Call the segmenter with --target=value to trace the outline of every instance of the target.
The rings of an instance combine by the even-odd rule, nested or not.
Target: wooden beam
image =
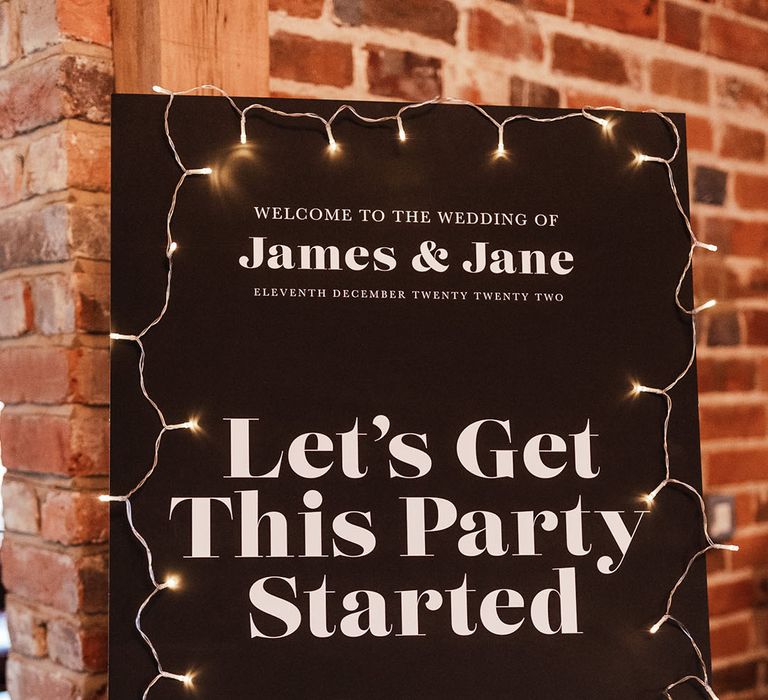
[[[113,49],[116,93],[148,93],[154,83],[173,90],[181,90],[202,84],[214,84],[234,95],[265,96],[269,94],[269,63],[268,0],[112,0]]]

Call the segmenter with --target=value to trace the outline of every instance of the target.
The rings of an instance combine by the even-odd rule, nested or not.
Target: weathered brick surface
[[[573,20],[604,27],[620,32],[634,34],[646,37],[657,37],[659,30],[659,2],[641,3],[631,0],[605,0],[601,2],[595,2],[591,0],[575,0]]]
[[[272,75],[282,78],[304,82],[328,84],[341,87],[352,83],[352,51],[349,45],[331,41],[319,42],[306,37],[284,33],[280,33],[272,37],[270,44]]]
[[[99,475],[108,473],[108,417],[106,409],[73,405],[55,414],[18,412],[8,407],[0,415],[0,437],[3,447],[3,461],[8,470],[67,476],[84,475]]]
[[[453,3],[446,0],[423,0],[417,4],[410,0],[333,0],[334,13],[340,21],[351,26],[368,25],[411,31],[448,42],[453,44],[458,21],[458,12]]]
[[[665,38],[667,42],[689,49],[699,49],[701,44],[702,28],[702,15],[700,11],[694,8],[670,2],[666,2],[665,7]]]
[[[84,555],[16,542],[10,538],[3,542],[2,555],[3,578],[6,588],[18,597],[68,613],[84,612],[89,613],[104,612],[106,603],[107,569],[105,555]],[[36,572],[36,576],[30,576],[30,572]]]
[[[40,510],[37,492],[34,486],[25,481],[7,477],[3,480],[2,489],[2,495],[4,507],[3,512],[5,527],[8,531],[30,534],[38,534],[40,527]]]
[[[107,122],[109,114],[109,98],[112,88],[112,77],[109,65],[102,60],[90,57],[53,55],[15,70],[12,75],[0,75],[0,137],[9,137],[57,121],[62,118],[80,118],[99,123]]]
[[[367,67],[368,79],[372,93],[388,97],[397,97],[406,100],[421,100],[430,99],[441,92],[441,62],[437,59],[418,55],[411,52],[394,50],[374,45],[366,46],[369,55]]]
[[[703,103],[708,101],[709,95],[709,77],[707,71],[703,69],[669,60],[655,60],[651,68],[651,81],[652,89],[659,94],[677,97],[691,101]]]
[[[7,672],[9,680],[9,690],[12,697],[27,700],[103,700],[107,699],[106,680],[104,675],[91,675],[69,671],[61,666],[47,660],[32,661],[13,653],[9,659]]]
[[[82,493],[65,490],[49,490],[43,498],[40,505],[41,535],[47,540],[69,545],[106,542],[108,536],[108,504],[101,503],[94,493]]]
[[[543,53],[543,45],[540,33],[534,23],[527,19],[521,17],[517,22],[504,22],[491,13],[481,9],[477,9],[470,12],[468,35],[469,49],[477,51],[481,51],[501,56],[508,59],[513,59],[524,57],[536,60],[541,60]]]
[[[620,52],[612,48],[558,33],[553,39],[553,70],[577,76],[590,77],[609,84],[624,84],[630,82],[624,58]]]
[[[6,537],[2,549],[2,571],[13,651],[7,667],[7,684],[14,700],[105,700],[105,619],[107,574],[104,547],[108,533],[106,510],[95,494],[107,472],[108,341],[92,337],[109,329],[109,109],[113,73],[107,47],[111,44],[110,0],[0,0],[0,400],[7,405],[0,415],[0,435],[4,463],[10,467],[3,486]]]

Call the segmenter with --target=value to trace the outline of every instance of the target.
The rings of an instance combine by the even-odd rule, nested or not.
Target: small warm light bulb
[[[666,615],[663,617],[652,626],[649,630],[651,634],[656,634],[664,623],[665,622],[666,622],[667,617]]]
[[[694,309],[694,313],[697,313],[713,307],[718,303],[715,299],[710,299],[710,300],[702,304]]]
[[[336,152],[338,148],[338,145],[333,136],[329,136],[329,150],[332,152]]]
[[[173,590],[179,589],[180,583],[180,578],[175,575],[171,575],[166,579],[165,584],[166,588]]]
[[[205,167],[200,169],[200,174],[210,175],[213,171],[211,167]]]
[[[194,683],[194,678],[192,673],[188,673],[183,676],[183,683],[185,687],[189,688],[193,687]]]
[[[739,550],[740,549],[738,545],[729,544],[727,545],[722,545],[721,548],[729,551],[738,552]]]
[[[654,503],[655,497],[653,494],[647,494],[642,496],[642,500],[650,507],[652,507]]]
[[[101,502],[109,502],[113,499],[110,495],[106,494],[102,494],[98,496],[98,500]]]
[[[182,424],[182,428],[188,429],[193,432],[197,431],[199,428],[199,421],[195,418],[193,418]]]
[[[636,151],[635,156],[635,163],[638,164],[645,162],[649,160],[649,156],[645,154]]]
[[[152,85],[152,90],[157,93],[162,94],[170,95],[171,93],[170,91],[158,85]]]
[[[115,340],[136,340],[137,336],[118,333],[116,332],[110,332],[110,339]]]
[[[399,138],[401,142],[407,141],[406,140],[406,134],[404,129],[401,124],[399,127]]]
[[[718,250],[718,246],[714,244],[706,243],[697,240],[695,246],[712,252],[716,252]]]
[[[178,248],[178,244],[174,241],[173,240],[169,246],[169,253],[173,254],[177,249]]]

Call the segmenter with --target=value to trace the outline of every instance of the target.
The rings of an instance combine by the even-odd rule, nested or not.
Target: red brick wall
[[[697,291],[702,301],[716,296],[722,303],[706,316],[699,350],[704,468],[709,490],[737,497],[741,553],[711,558],[711,601],[716,683],[724,698],[768,699],[768,165],[765,158],[768,123],[768,1],[754,0],[270,0],[272,93],[292,96],[418,100],[441,94],[484,102],[560,106],[615,104],[629,108],[650,106],[687,112],[695,225],[703,239],[719,243],[722,252],[697,261]],[[108,94],[111,83],[107,0],[0,0],[0,398],[9,404],[0,421],[5,461],[10,470],[4,490],[8,531],[2,556],[13,643],[10,677],[14,700],[103,697],[105,658],[105,512],[92,497],[105,486],[106,379],[108,310],[107,287]]]
[[[105,698],[107,509],[94,497],[105,489],[107,469],[108,340],[109,208],[109,96],[112,86],[109,13],[107,0],[0,0],[0,399],[7,404],[0,420],[3,461],[9,470],[3,488],[7,529],[2,550],[2,576],[8,592],[7,609],[13,649],[8,668],[9,688],[15,700]]]
[[[696,283],[700,302],[715,296],[721,303],[704,320],[699,350],[702,430],[705,478],[710,491],[736,496],[740,553],[711,558],[712,635],[716,687],[727,698],[768,698],[768,310],[768,162],[765,155],[768,126],[768,0],[366,0],[270,0],[271,83],[274,94],[293,96],[422,100],[440,93],[487,103],[569,107],[608,104],[631,108],[651,107],[687,112],[694,224],[702,239],[720,244],[720,254],[697,258]]]

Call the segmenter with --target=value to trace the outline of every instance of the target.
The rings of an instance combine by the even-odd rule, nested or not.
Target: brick
[[[3,238],[0,242],[0,269],[10,269],[29,265],[66,260],[70,251],[68,240],[68,213],[67,206],[61,202],[51,205],[2,217]]]
[[[3,400],[7,403],[60,403],[67,399],[69,385],[68,375],[69,371],[68,354],[65,347],[30,347],[18,346],[9,348],[0,349],[0,376],[3,376]]]
[[[68,354],[69,366],[69,376],[68,399],[75,402],[96,405],[107,405],[109,401],[109,351],[105,349],[77,347],[69,350]]]
[[[75,318],[77,330],[90,333],[105,333],[109,331],[110,301],[109,267],[105,263],[83,260],[77,260],[75,264],[72,277],[75,299]]]
[[[646,2],[642,3],[635,0],[605,0],[598,2],[591,0],[574,0],[573,20],[578,22],[605,27],[619,32],[634,34],[640,36],[654,38],[658,36],[659,28],[659,3],[653,2]]]
[[[708,485],[712,487],[728,484],[736,484],[764,480],[768,466],[768,447],[751,447],[747,448],[718,450],[708,455]]]
[[[698,359],[698,380],[700,392],[717,392],[748,391],[754,389],[756,384],[756,365],[753,359],[709,357]]]
[[[56,13],[56,3],[51,0],[19,0],[20,21],[19,26],[19,33],[22,50],[25,56],[58,43],[60,37]]]
[[[731,233],[734,229],[735,220],[718,217],[707,218],[704,226],[697,225],[694,230],[700,232],[702,227],[705,231],[705,240],[718,246],[718,253],[722,255],[731,253]]]
[[[4,1],[0,3],[0,67],[4,67],[20,57],[21,52],[18,40],[17,18],[16,13],[10,2]]]
[[[110,257],[110,215],[109,206],[105,203],[87,205],[75,204],[69,206],[69,235],[70,251],[73,256],[80,256],[92,260],[108,261]]]
[[[708,167],[700,166],[696,168],[694,179],[694,195],[695,201],[710,204],[721,205],[724,203],[726,195],[727,173],[721,170]]]
[[[68,406],[65,411],[58,415],[17,413],[7,407],[0,417],[0,440],[3,446],[3,460],[6,467],[11,470],[70,476],[80,475],[84,476],[108,474],[108,417],[106,409],[88,408],[80,406]]]
[[[716,550],[708,553],[705,559],[707,573],[710,577],[714,574],[726,570],[727,564],[724,550]]]
[[[761,512],[764,508],[758,501],[757,493],[749,492],[736,494],[735,499],[736,516],[735,520],[737,530],[755,524],[761,519],[763,514]]]
[[[529,11],[538,11],[545,12],[550,14],[565,15],[567,11],[567,0],[501,0],[504,2]]]
[[[555,108],[559,106],[560,100],[560,94],[557,89],[541,83],[525,80],[516,76],[510,79],[510,95],[509,102],[513,105]]]
[[[709,314],[708,320],[707,339],[708,346],[730,346],[739,345],[741,334],[738,315],[732,311],[718,311]]]
[[[416,101],[433,98],[442,93],[442,64],[440,60],[406,51],[400,51],[376,45],[367,45],[366,49],[368,54],[367,69],[367,78],[370,90],[373,94]]]
[[[724,5],[730,9],[732,9],[739,13],[753,17],[761,20],[768,21],[768,3],[764,0],[725,0]]]
[[[66,151],[64,147],[64,136],[62,130],[56,130],[30,142],[26,156],[25,173],[25,189],[29,196],[62,190],[67,187],[67,168]]]
[[[735,198],[738,205],[743,208],[748,209],[753,209],[768,210],[768,176],[756,175],[745,173],[737,173],[735,183]]]
[[[768,256],[768,222],[731,220],[729,230],[730,245],[729,252],[734,255],[761,257]]]
[[[25,157],[25,151],[14,144],[0,149],[0,207],[7,206],[23,199],[25,195],[23,174]]]
[[[553,70],[567,74],[587,77],[614,84],[625,84],[629,82],[627,70],[621,53],[608,47],[561,34],[556,34],[553,40]]]
[[[108,127],[88,125],[79,121],[68,120],[65,138],[65,144],[68,170],[67,177],[67,183],[69,187],[92,191],[110,191],[110,133]]]
[[[738,281],[736,296],[743,298],[753,297],[764,298],[768,295],[768,264],[762,263],[758,266],[751,266],[740,274],[738,276],[734,275],[734,279]],[[747,328],[748,334],[748,340],[753,330],[748,322]],[[763,331],[761,336],[765,337],[765,332]]]
[[[37,534],[40,526],[40,510],[36,490],[28,483],[14,479],[4,478],[2,486],[2,494],[4,506],[3,514],[6,530],[27,534]]]
[[[15,346],[0,349],[0,374],[3,378],[3,399],[7,404],[24,403],[58,404],[71,401],[85,403],[108,404],[108,350],[82,347],[70,348],[55,346],[34,347]]]
[[[446,0],[421,0],[417,3],[407,0],[333,0],[334,13],[341,22],[353,26],[368,25],[414,32],[453,44],[458,23],[458,12],[454,4]]]
[[[32,306],[31,289],[24,279],[17,278],[0,280],[0,307],[2,311],[0,315],[0,336],[5,338],[22,336],[31,330],[33,326],[34,311]]]
[[[530,19],[523,18],[519,21],[512,23],[503,22],[494,15],[482,9],[472,9],[469,16],[468,41],[470,50],[481,51],[512,59],[523,57],[541,61],[543,57],[543,43],[537,27]]]
[[[50,658],[55,662],[67,668],[77,671],[85,671],[92,672],[105,671],[107,666],[107,630],[105,625],[77,625],[68,620],[59,618],[51,620],[48,627],[48,645]]]
[[[39,658],[47,656],[47,631],[45,618],[36,610],[22,603],[14,597],[7,600],[7,620],[12,648],[28,657]]]
[[[713,138],[711,122],[706,118],[687,115],[686,120],[686,126],[687,146],[689,150],[711,151],[713,147]]]
[[[67,545],[74,545],[90,543],[101,543],[108,540],[108,508],[93,493],[84,493],[61,490],[54,490],[47,493],[41,502],[41,534],[45,539]]]
[[[720,106],[734,108],[764,115],[768,115],[768,91],[763,86],[745,81],[735,77],[722,77],[717,80],[718,99]]]
[[[766,435],[766,405],[759,403],[727,403],[727,404],[700,405],[701,433],[701,440],[725,438],[761,437]]]
[[[712,255],[697,261],[694,270],[694,278],[695,300],[697,304],[703,303],[709,299],[714,298],[721,301],[731,297],[732,279],[732,273],[724,266],[720,260],[716,260]]]
[[[751,161],[761,161],[765,158],[766,150],[766,136],[764,132],[743,128],[733,125],[726,125],[721,146],[721,156]]]
[[[9,692],[13,698],[21,698],[28,700],[107,700],[107,681],[104,675],[93,676],[69,671],[47,660],[31,661],[12,653],[9,659],[7,672]]]
[[[750,345],[759,345],[764,346],[768,345],[768,311],[751,309],[744,312],[746,332],[745,342]]]
[[[269,7],[270,11],[281,11],[287,13],[288,15],[313,19],[317,19],[321,16],[324,4],[324,0],[269,0]]]
[[[753,689],[757,686],[758,664],[754,661],[747,661],[749,662],[734,664],[719,668],[713,673],[712,680],[712,685],[715,692],[718,696],[727,694],[729,692],[748,691]]]
[[[567,90],[566,95],[566,106],[571,107],[581,108],[585,106],[621,106],[621,101],[615,97],[605,93],[600,94],[592,92],[587,92],[571,90]]]
[[[743,619],[728,623],[713,626],[711,630],[711,648],[713,657],[728,657],[742,654],[749,650],[754,644],[753,621],[749,619]]]
[[[706,70],[669,60],[654,60],[651,66],[651,88],[654,92],[700,103],[706,103],[709,99],[709,82]]]
[[[310,38],[284,32],[280,32],[270,38],[270,70],[273,77],[318,84],[326,84],[340,87],[351,85],[353,78],[352,50],[350,45],[331,41],[320,41]]]
[[[762,70],[768,70],[768,52],[766,48],[768,44],[768,31],[720,16],[714,15],[709,17],[706,41],[706,48],[707,52],[720,58],[742,64],[756,67]]]
[[[67,120],[40,137],[30,141],[24,155],[25,172],[23,195],[29,196],[63,190],[69,187],[94,191],[108,191],[110,178],[109,171],[109,131],[107,127],[91,125],[73,120]]]
[[[746,578],[710,585],[708,591],[710,612],[712,616],[724,615],[753,607],[755,603],[755,588],[751,578]]]
[[[106,558],[101,555],[80,556],[5,540],[2,551],[3,581],[9,591],[27,599],[69,613],[83,612],[90,613],[106,611],[107,573]],[[30,576],[30,572],[45,572],[45,575]]]
[[[76,330],[75,321],[75,306],[69,276],[65,274],[40,275],[32,280],[32,296],[35,315],[35,327],[42,335],[50,335],[72,333]]]
[[[112,30],[109,0],[57,0],[56,5],[57,18],[61,34],[67,37],[104,46],[111,46],[111,38]]]
[[[80,118],[94,122],[106,123],[109,119],[110,97],[113,82],[110,65],[104,60],[91,57],[64,55],[54,55],[25,66],[12,74],[0,77],[0,137],[9,137],[66,118]]]
[[[763,568],[768,560],[768,534],[762,533],[763,534],[739,535],[739,551],[733,554],[733,565],[735,569],[753,567]]]
[[[702,19],[701,12],[695,9],[673,3],[666,3],[665,8],[665,41],[689,49],[696,50],[700,49]]]

